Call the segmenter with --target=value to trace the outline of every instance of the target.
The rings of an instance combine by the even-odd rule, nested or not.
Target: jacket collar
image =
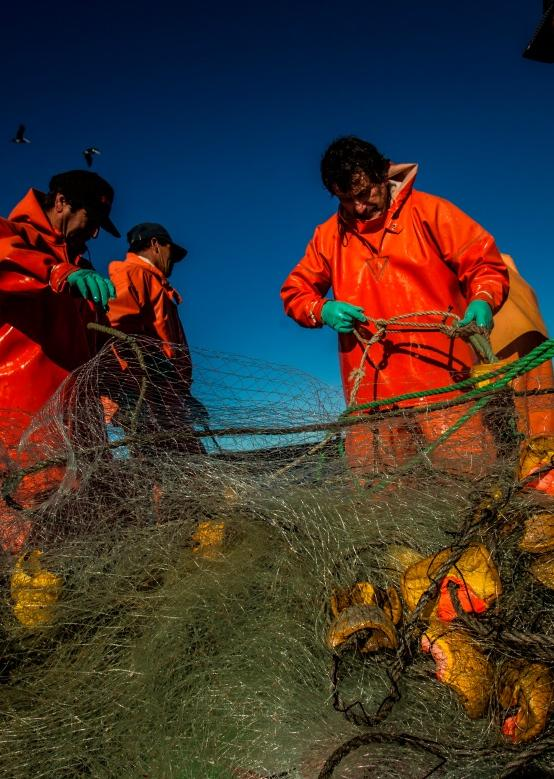
[[[152,263],[146,259],[133,252],[127,252],[125,259],[125,261],[135,265],[137,265],[151,273],[159,280],[161,284],[168,292],[174,301],[178,304],[182,302],[182,299],[179,293],[172,287],[164,273]]]
[[[394,164],[392,162],[389,168],[388,178],[391,195],[391,202],[387,214],[394,218],[399,212],[409,196],[412,190],[418,170],[418,165],[415,163],[408,163]]]
[[[129,262],[140,266],[150,272],[162,281],[169,283],[167,278],[164,273],[151,262],[137,254],[129,251],[126,255],[125,262]]]

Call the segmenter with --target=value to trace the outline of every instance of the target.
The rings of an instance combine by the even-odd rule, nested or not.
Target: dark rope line
[[[318,776],[318,779],[330,779],[334,771],[343,760],[352,752],[363,746],[371,744],[397,744],[423,750],[439,758],[442,762],[425,776],[429,776],[442,765],[448,762],[448,753],[452,753],[457,757],[501,757],[508,752],[516,751],[514,747],[496,747],[477,749],[461,747],[451,744],[444,744],[405,733],[373,732],[359,735],[349,739],[339,746],[326,761]],[[546,751],[545,746],[538,752],[532,749],[526,750],[526,754],[533,751],[533,757]],[[548,749],[552,747],[552,742],[549,743]]]
[[[458,595],[457,586],[453,581],[448,584],[448,589],[457,617],[472,636],[496,649],[501,642],[524,658],[528,658],[530,654],[537,660],[550,664],[554,663],[554,646],[551,638],[535,633],[524,633],[513,628],[506,628],[501,620],[494,616],[489,620],[480,619],[473,614],[465,611],[461,605]]]
[[[528,747],[504,768],[498,779],[510,779],[510,777],[517,777],[521,768],[530,764],[540,757],[550,752],[554,752],[554,737],[551,736],[537,741]]]
[[[82,450],[82,456],[97,455],[121,447],[143,443],[161,443],[171,440],[185,440],[193,438],[203,438],[253,436],[279,436],[313,432],[338,431],[356,425],[372,425],[381,420],[391,417],[421,413],[428,413],[471,402],[475,399],[471,392],[463,396],[423,406],[422,405],[376,411],[355,417],[351,416],[353,409],[348,409],[334,422],[288,427],[272,428],[247,427],[195,430],[190,429],[137,435],[133,433],[115,442],[109,442]],[[17,476],[4,477],[4,484],[1,491],[2,498],[6,499],[21,480],[25,476],[55,465],[61,465],[67,461],[69,455],[59,455],[56,457],[47,459],[19,471]],[[111,328],[90,323],[96,329],[129,342],[135,350],[143,371],[147,374],[144,358],[133,337]],[[141,390],[132,418],[132,427],[136,429],[139,408],[145,397],[147,383],[146,374],[141,384]],[[491,390],[480,390],[480,399],[495,394],[505,386],[495,387],[491,384]],[[536,391],[536,393],[551,394],[554,390]],[[379,405],[386,405],[388,399],[384,399]]]
[[[316,423],[308,425],[275,428],[243,427],[216,429],[193,430],[189,428],[144,434],[132,434],[117,440],[82,449],[80,454],[84,457],[101,454],[122,447],[128,447],[137,444],[155,444],[173,440],[182,441],[208,437],[273,436],[295,435],[305,433],[331,431],[339,431],[345,428],[360,425],[371,425],[390,416],[400,416],[408,412],[415,413],[427,413],[430,407],[426,406],[422,408],[396,409],[375,414],[367,414],[362,417],[350,417],[327,423]],[[23,478],[52,466],[65,464],[69,458],[69,454],[60,454],[55,457],[49,458],[22,469],[18,469],[16,473],[5,475],[3,479],[3,486],[0,492],[4,499],[8,498]],[[440,403],[441,408],[471,402],[463,398]]]
[[[531,473],[523,479],[519,481],[516,485],[518,489],[522,489],[530,483],[550,472],[554,467],[554,455],[549,464],[546,464]]]
[[[338,747],[329,757],[318,775],[318,779],[330,779],[338,766],[350,753],[365,745],[374,744],[397,744],[401,746],[410,746],[427,752],[441,759],[441,765],[447,761],[447,757],[439,744],[431,742],[406,734],[394,734],[374,732],[358,735],[348,740]]]

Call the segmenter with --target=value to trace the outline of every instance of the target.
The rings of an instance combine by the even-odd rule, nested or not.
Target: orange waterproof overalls
[[[503,254],[503,258],[509,270],[510,280],[510,291],[507,301],[494,318],[495,326],[491,334],[491,344],[497,356],[503,359],[523,357],[548,338],[548,332],[540,311],[535,292],[519,273],[511,256]],[[517,392],[528,393],[516,399],[519,427],[525,436],[524,447],[531,443],[531,446],[542,437],[548,437],[550,444],[546,445],[545,457],[554,451],[554,398],[553,394],[539,395],[529,394],[536,390],[552,390],[554,386],[554,375],[552,363],[550,359],[513,381],[513,387]],[[554,496],[554,470],[541,477],[539,489]]]
[[[502,359],[523,357],[548,338],[548,332],[540,311],[535,292],[519,273],[511,256],[501,254],[509,270],[510,282],[510,291],[506,302],[494,318],[494,328],[491,334],[491,344],[496,355]],[[525,409],[524,420],[526,424],[525,433],[529,436],[554,435],[554,404],[551,396],[546,396],[541,399],[529,396],[528,400],[522,399]],[[514,389],[525,392],[537,389],[546,389],[554,387],[554,378],[551,360],[547,361],[515,381]]]
[[[484,300],[497,312],[508,294],[508,272],[491,235],[462,211],[446,200],[413,189],[417,164],[391,165],[389,172],[390,205],[384,217],[370,221],[346,220],[340,211],[317,227],[304,256],[285,281],[281,293],[286,313],[304,327],[322,327],[321,311],[330,288],[335,299],[363,307],[366,316],[386,320],[406,313],[432,311],[450,311],[462,318],[469,301]],[[446,386],[465,376],[476,359],[469,344],[436,331],[415,330],[403,332],[389,332],[371,348],[367,358],[361,366],[363,348],[353,334],[339,334],[340,367],[346,401],[350,404],[359,369],[364,371],[354,402],[358,404],[402,394]],[[398,422],[388,433],[382,427],[377,445],[366,424],[350,435],[347,444],[352,458],[397,462],[406,456],[407,439],[414,437],[409,429],[407,438],[401,434],[406,424]],[[435,414],[420,425],[427,440],[434,440],[451,425],[452,416]],[[437,318],[423,317],[419,321],[437,322]]]
[[[43,210],[43,194],[32,188],[6,219],[0,220],[0,441],[10,459],[16,456],[19,440],[31,417],[53,394],[70,373],[93,355],[96,348],[94,335],[86,329],[87,322],[97,320],[93,304],[72,294],[66,279],[77,269],[92,267],[88,261],[80,257],[74,260],[69,259],[64,237],[53,229]],[[16,553],[28,534],[16,512],[0,500],[0,546]],[[63,476],[62,469],[50,469],[25,478],[19,494],[25,493],[26,505]]]

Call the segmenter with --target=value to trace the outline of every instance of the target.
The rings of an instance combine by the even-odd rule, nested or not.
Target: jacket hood
[[[418,170],[418,164],[414,163],[391,163],[389,167],[388,179],[391,196],[391,203],[389,207],[389,213],[395,213],[400,209],[409,195],[413,187]]]
[[[43,207],[45,195],[39,191],[31,188],[20,202],[14,207],[9,216],[9,220],[21,225],[27,225],[40,233],[49,239],[49,242],[60,242],[63,238],[62,234],[55,230],[52,226],[45,212]]]

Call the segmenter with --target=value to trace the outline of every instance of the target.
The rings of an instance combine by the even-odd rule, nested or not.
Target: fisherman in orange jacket
[[[494,328],[491,334],[491,346],[500,359],[521,358],[548,339],[548,333],[544,320],[540,311],[536,293],[520,274],[512,257],[506,254],[501,254],[509,271],[510,281],[510,293],[504,307],[494,316]],[[551,395],[535,396],[531,394],[518,400],[518,404],[526,407],[520,417],[526,436],[554,436],[554,412]],[[514,381],[514,389],[524,393],[531,393],[536,390],[546,390],[554,388],[554,375],[551,361],[546,361]]]
[[[448,385],[466,376],[476,359],[468,343],[436,329],[388,329],[371,346],[363,362],[364,346],[356,337],[355,330],[370,341],[376,327],[363,328],[369,317],[384,321],[413,312],[449,312],[461,318],[460,326],[472,322],[488,331],[508,292],[508,272],[491,235],[457,207],[444,199],[413,189],[418,168],[417,164],[392,164],[371,144],[349,135],[333,142],[322,157],[321,170],[324,186],[339,199],[339,211],[317,227],[304,256],[283,283],[281,293],[286,313],[303,326],[316,328],[326,324],[339,332],[340,365],[346,402],[352,405]],[[415,437],[410,419],[387,430],[383,424],[371,446],[366,426],[346,440],[352,457],[374,460],[391,458],[391,465],[406,455],[406,441]],[[449,416],[436,414],[426,419],[418,415],[418,431],[428,440],[434,440],[452,424]],[[417,321],[436,326],[440,319],[427,313]],[[331,288],[334,299],[324,297]]]
[[[554,387],[554,374],[552,360],[547,360],[514,380],[512,385],[517,394],[515,402],[518,414],[518,427],[525,437],[522,444],[520,478],[526,478],[536,470],[554,462],[554,411],[551,394]],[[494,318],[495,325],[491,335],[491,346],[500,359],[515,359],[523,357],[548,339],[548,332],[540,311],[536,293],[520,274],[511,256],[502,254],[509,271],[510,281],[510,293],[503,307]],[[546,471],[538,481],[533,480],[528,485],[554,496],[554,471]]]
[[[133,227],[128,233],[129,250],[124,260],[111,262],[108,272],[117,292],[116,300],[111,303],[108,315],[111,326],[127,334],[152,338],[158,343],[154,351],[143,344],[141,348],[146,351],[147,361],[156,368],[150,384],[150,397],[156,391],[159,397],[155,403],[157,426],[174,425],[179,413],[183,412],[183,421],[207,423],[207,412],[201,403],[191,396],[192,367],[189,349],[177,308],[182,298],[169,282],[174,265],[185,258],[187,250],[174,242],[166,228],[157,223],[142,223]],[[196,439],[183,447],[188,452],[200,452],[200,447]],[[133,402],[132,380],[128,385],[127,401]],[[120,365],[129,375],[136,372],[120,360]],[[112,398],[118,406],[125,403],[124,397]],[[121,354],[119,345],[116,350]]]
[[[31,417],[52,395],[68,375],[92,356],[96,348],[93,335],[85,326],[104,312],[115,292],[112,283],[96,272],[89,261],[82,256],[88,240],[97,236],[100,227],[118,238],[119,234],[109,217],[114,193],[109,183],[94,172],[75,170],[53,176],[46,194],[32,188],[6,219],[0,219],[0,402],[1,416],[0,439],[11,458],[15,455],[20,438]],[[26,531],[17,532],[18,516],[1,500],[0,507],[0,546],[16,552],[26,538]],[[26,492],[31,495],[45,487],[43,474],[39,473],[26,479]]]

